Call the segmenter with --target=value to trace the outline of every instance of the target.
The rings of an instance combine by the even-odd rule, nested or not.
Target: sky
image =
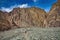
[[[52,6],[52,4],[56,3],[58,1],[56,0],[0,0],[0,10],[3,11],[9,12],[13,10],[13,8],[18,8],[16,7],[24,8],[37,7],[43,9],[47,12],[49,12],[49,11]]]

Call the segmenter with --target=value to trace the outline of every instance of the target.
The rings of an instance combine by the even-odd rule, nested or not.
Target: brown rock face
[[[38,26],[44,26],[43,22],[44,24],[43,20],[44,21],[46,14],[47,13],[43,12],[45,11],[37,8],[20,8],[22,9],[18,8],[15,8],[11,13],[11,14],[13,18],[12,17],[13,24],[17,25],[19,27],[27,27],[36,26],[40,27]]]
[[[48,20],[48,25],[51,27],[60,27],[60,3],[58,2],[59,3],[55,3],[52,7],[51,11],[49,13],[47,18]]]
[[[0,30],[7,30],[11,28],[10,25],[10,23],[8,19],[9,16],[8,13],[5,12],[5,13],[1,11],[0,12]]]
[[[0,23],[1,25],[0,26],[0,30],[11,29],[11,28],[20,27],[32,27],[32,26],[36,27],[34,26],[38,27],[42,27],[46,26],[45,22],[46,24],[46,20],[43,19],[46,19],[47,15],[45,11],[41,9],[33,7],[31,8],[14,8],[12,12],[8,13],[4,12],[5,13],[1,12],[0,11],[1,16],[0,14],[0,21],[1,19]]]
[[[0,11],[0,30],[6,30],[15,28],[26,27],[60,27],[60,2],[58,2],[54,4],[51,9],[49,13],[47,13],[43,10],[38,8],[33,7],[31,8],[15,8],[9,13]]]

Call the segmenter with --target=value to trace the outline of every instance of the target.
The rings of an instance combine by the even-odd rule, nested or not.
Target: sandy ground
[[[32,27],[28,28],[23,28],[13,29],[8,31],[0,32],[0,40],[60,40],[60,27],[55,28],[57,27],[53,28],[39,28],[35,27]]]

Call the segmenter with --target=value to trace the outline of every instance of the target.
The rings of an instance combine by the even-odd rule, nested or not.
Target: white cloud
[[[37,0],[32,0],[35,2],[37,2]]]
[[[14,9],[8,8],[4,8],[3,6],[0,10],[4,12],[9,12],[13,10]]]
[[[31,7],[27,5],[29,4],[21,4],[23,5],[18,5],[18,7],[22,8],[26,8]]]
[[[18,8],[16,7],[22,8],[26,8],[31,7],[27,5],[29,4],[23,4],[21,5],[15,5],[8,8],[2,7],[0,10],[2,10],[4,12],[9,12],[13,10],[13,8]]]

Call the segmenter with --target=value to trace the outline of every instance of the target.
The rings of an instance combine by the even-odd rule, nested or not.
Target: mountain
[[[49,13],[48,14],[47,21],[48,19],[48,25],[51,27],[60,27],[60,0],[58,0],[58,2],[54,4],[53,5]]]
[[[47,13],[42,9],[34,7],[30,8],[15,8],[10,12],[9,13],[0,11],[0,30],[7,30],[15,28],[28,27],[60,27],[60,0],[58,0],[58,2],[52,5],[52,7],[49,13]]]
[[[10,13],[4,12],[1,11],[0,14],[0,21],[1,19],[0,24],[0,30],[1,30],[5,29],[3,30],[7,29],[7,30],[12,28],[16,28],[17,26],[17,28],[22,27],[34,27],[32,26],[37,27],[42,27],[47,26],[43,23],[47,23],[45,21],[47,20],[45,20],[47,16],[47,13],[43,10],[39,8],[33,7],[31,8],[14,8]]]
[[[10,24],[9,19],[8,21],[9,16],[7,12],[4,12],[0,11],[0,30],[4,30],[2,29],[6,30],[10,29]]]

